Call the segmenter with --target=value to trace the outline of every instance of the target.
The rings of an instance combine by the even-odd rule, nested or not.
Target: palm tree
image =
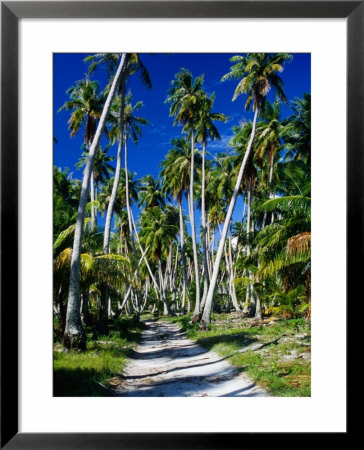
[[[202,90],[203,76],[196,77],[193,81],[192,75],[187,69],[182,68],[180,72],[175,75],[175,79],[171,82],[171,86],[168,92],[168,96],[166,102],[171,103],[170,110],[170,116],[175,116],[174,124],[178,123],[183,126],[183,131],[188,133],[191,140],[191,166],[190,179],[189,202],[188,200],[192,234],[195,272],[196,292],[196,297],[194,314],[192,320],[197,321],[200,315],[200,288],[199,271],[196,238],[194,210],[194,150],[195,130],[197,126],[200,102],[201,98],[205,95]]]
[[[302,99],[297,98],[291,102],[291,107],[294,112],[294,114],[286,119],[285,136],[284,136],[289,152],[288,154],[293,154],[294,159],[303,159],[310,167],[311,163],[311,95],[308,93],[304,93]]]
[[[127,224],[127,230],[125,228],[119,231],[125,236],[125,234],[128,229],[127,235],[129,236],[128,216],[126,210],[126,175],[125,170],[126,169],[122,168],[120,174],[120,182],[118,188],[117,194],[114,203],[114,213],[120,218],[125,212],[127,220],[123,225]],[[114,179],[110,179],[105,182],[100,193],[99,198],[99,203],[102,211],[107,211],[114,184]],[[128,187],[129,197],[132,202],[136,202],[138,199],[138,193],[140,185],[138,180],[135,178],[137,173],[133,172],[129,172],[128,177]]]
[[[173,148],[169,151],[161,165],[162,169],[160,175],[163,179],[163,191],[177,200],[179,211],[181,253],[183,276],[182,299],[182,311],[185,305],[186,292],[189,299],[189,292],[187,274],[184,224],[182,206],[182,202],[183,192],[187,196],[189,191],[191,170],[191,147],[189,142],[183,138],[178,138],[171,141]],[[195,170],[200,166],[201,160],[199,153],[195,152],[194,162]]]
[[[281,140],[285,132],[285,128],[281,120],[281,107],[278,98],[273,105],[268,102],[266,102],[265,108],[261,116],[261,120],[258,125],[257,132],[256,153],[255,151],[256,158],[263,162],[265,157],[267,155],[269,171],[268,183],[269,197],[272,197],[271,186],[272,185],[273,173],[275,159],[278,152],[281,148]],[[266,213],[264,213],[262,228],[264,228],[266,221]]]
[[[137,143],[142,133],[141,129],[141,125],[145,125],[149,122],[144,118],[135,115],[135,112],[138,112],[143,106],[143,102],[139,101],[132,106],[132,97],[130,93],[126,100],[124,116],[124,146],[125,168],[125,173],[126,177],[125,181],[126,185],[126,206],[128,214],[129,222],[129,230],[134,256],[136,256],[135,244],[134,243],[132,220],[132,215],[130,207],[129,182],[128,181],[128,150],[127,146],[128,138],[132,138],[133,142]]]
[[[114,117],[118,122],[117,130],[118,142],[117,160],[114,179],[114,185],[109,205],[105,222],[104,241],[104,253],[109,253],[109,247],[111,224],[114,203],[117,192],[119,181],[121,166],[121,155],[124,142],[124,124],[125,102],[126,83],[129,76],[138,72],[143,82],[150,89],[151,81],[148,72],[140,58],[139,54],[135,53],[125,53],[126,63],[122,78],[121,78],[118,92],[119,96],[116,104]],[[110,73],[114,72],[119,53],[100,53],[86,58],[85,61],[90,63],[89,72],[93,72],[99,65],[106,65]],[[108,92],[109,86],[106,89]]]
[[[53,172],[53,226],[54,240],[59,234],[59,233],[67,228],[75,222],[77,216],[78,194],[75,189],[75,180],[72,180],[71,176],[69,173],[69,169],[62,170],[54,165]]]
[[[276,211],[277,220],[260,231],[256,237],[256,251],[261,262],[257,275],[260,279],[265,280],[273,276],[282,280],[283,292],[287,294],[292,289],[305,284],[307,302],[301,307],[309,309],[310,295],[310,279],[311,233],[310,212],[311,208],[310,181],[310,167],[302,161],[293,161],[286,163],[280,164],[279,171],[280,182],[278,185],[279,197],[267,200],[260,205],[259,210]]]
[[[225,156],[225,154],[218,154],[215,160],[216,164],[213,171],[211,171],[210,182],[208,187],[209,191],[214,192],[218,201],[214,206],[219,208],[220,220],[223,223],[226,214],[225,205],[229,203],[233,194],[236,175],[235,164],[236,157],[230,156]],[[232,264],[231,227],[230,225],[230,230],[228,242],[224,249],[226,268],[228,279],[229,289],[234,307],[236,311],[240,310],[236,296],[234,284],[234,274]],[[220,230],[220,221],[217,226]]]
[[[151,175],[147,175],[142,178],[139,191],[139,206],[145,205],[146,208],[151,207],[158,206],[163,207],[165,203],[165,199],[162,193],[162,188],[160,182],[160,180],[156,179]]]
[[[84,143],[88,152],[96,131],[97,120],[100,116],[102,109],[104,99],[99,93],[98,83],[95,81],[90,81],[87,77],[86,79],[77,81],[75,85],[70,87],[66,92],[70,97],[70,100],[65,103],[58,111],[59,112],[63,110],[73,111],[68,121],[70,131],[70,136],[73,137],[78,133],[84,124]],[[91,201],[95,202],[94,189],[94,173],[92,170],[90,185],[91,197]],[[96,225],[96,214],[94,206],[91,211],[92,225],[95,229]]]
[[[272,87],[283,101],[287,101],[283,89],[283,82],[278,73],[283,71],[283,65],[291,57],[287,54],[275,54],[253,53],[246,56],[235,56],[230,60],[237,63],[231,67],[231,71],[222,78],[223,81],[230,79],[240,79],[233,96],[234,101],[240,94],[247,94],[246,109],[251,107],[254,111],[254,116],[251,135],[243,161],[241,165],[225,221],[217,252],[212,278],[210,284],[203,314],[200,325],[201,329],[206,329],[210,323],[213,297],[226,238],[230,222],[243,177],[245,166],[250,154],[255,134],[257,120],[260,108],[264,108],[266,96]]]
[[[99,146],[96,153],[94,163],[94,168],[92,177],[94,182],[94,194],[90,201],[95,202],[98,198],[99,185],[106,180],[110,180],[110,175],[115,168],[110,164],[116,158],[111,156],[107,156],[107,152],[110,147],[110,144],[103,149]],[[81,168],[85,166],[87,162],[88,154],[87,147],[78,162],[76,164],[76,168]],[[97,215],[96,210],[94,202],[91,209],[91,217],[93,229],[97,227]]]
[[[162,210],[158,205],[154,207],[145,209],[141,216],[141,226],[140,237],[143,242],[145,247],[149,247],[149,251],[157,263],[160,283],[160,289],[162,293],[162,298],[164,306],[164,315],[172,314],[166,297],[163,284],[162,267],[162,255],[168,252],[171,243],[177,234],[178,232],[178,226],[171,219],[172,215],[169,213]]]
[[[212,112],[211,110],[213,106],[215,98],[214,92],[210,97],[206,95],[201,98],[201,103],[199,106],[199,115],[196,133],[196,140],[200,141],[202,145],[202,170],[201,193],[201,219],[202,233],[203,255],[204,290],[201,304],[201,308],[203,308],[206,298],[208,290],[209,280],[207,256],[206,229],[205,186],[206,185],[205,162],[207,140],[221,139],[220,135],[214,123],[215,121],[226,122],[228,118],[221,113]]]
[[[115,157],[107,155],[107,153],[110,147],[110,143],[102,149],[100,146],[95,158],[94,165],[94,176],[96,191],[97,195],[100,184],[110,179],[110,175],[111,175],[114,169],[111,163],[115,160]]]
[[[125,55],[121,58],[106,100],[103,109],[89,152],[89,156],[84,173],[83,178],[78,210],[78,213],[74,238],[71,264],[69,290],[67,309],[67,315],[63,343],[66,348],[75,348],[81,350],[86,349],[86,337],[82,326],[80,314],[80,261],[82,238],[82,233],[86,207],[88,190],[90,182],[91,174],[96,153],[106,121],[108,117],[112,102],[120,80],[122,72],[126,64],[126,60]]]

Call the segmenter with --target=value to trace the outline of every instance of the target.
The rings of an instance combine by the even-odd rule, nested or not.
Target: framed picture
[[[363,218],[363,101],[363,43],[364,7],[362,1],[252,1],[210,1],[14,2],[1,3],[1,320],[1,446],[7,448],[191,448],[237,448],[263,445],[263,441],[281,438],[280,433],[300,433],[302,441],[310,439],[309,433],[336,433],[336,439],[347,439],[346,338],[347,301],[357,290],[363,265],[355,255],[362,240]],[[48,302],[52,291],[52,145],[53,55],[63,53],[94,53],[102,51],[157,53],[243,53],[252,51],[302,53],[310,53],[312,65],[313,129],[312,175],[313,179],[313,301],[312,317],[313,343],[312,396],[308,398],[235,399],[114,399],[53,397],[52,374],[52,312]],[[329,344],[339,330],[341,337],[332,349]],[[126,47],[120,50],[118,35]],[[131,35],[135,38],[130,44],[125,38]]]

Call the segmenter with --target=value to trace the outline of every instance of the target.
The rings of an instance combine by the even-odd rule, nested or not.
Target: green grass
[[[310,325],[305,319],[283,320],[277,321],[275,325],[259,326],[248,328],[249,321],[242,319],[238,324],[229,320],[229,314],[214,315],[212,321],[209,331],[198,331],[198,324],[189,324],[190,316],[185,316],[162,319],[170,322],[177,323],[187,332],[187,337],[196,341],[203,347],[225,357],[235,366],[239,368],[266,390],[273,396],[286,396],[305,397],[311,395],[311,361],[303,358],[289,359],[293,352],[298,356],[310,351],[310,346],[302,345],[302,342],[310,343]],[[273,340],[283,335],[276,345],[272,344],[261,349],[248,351],[242,353],[238,352],[253,344],[265,343]],[[296,335],[307,335],[306,339],[299,339]]]
[[[72,351],[68,353],[64,352],[61,343],[56,343],[54,347],[54,396],[67,396],[71,397],[88,396],[109,396],[108,391],[97,384],[97,381],[107,386],[107,380],[115,376],[120,373],[127,362],[129,351],[135,348],[138,342],[140,334],[143,328],[143,323],[137,323],[130,319],[123,318],[118,320],[110,326],[110,336],[101,336],[96,340],[92,340],[92,333],[87,333],[87,351],[82,353]]]

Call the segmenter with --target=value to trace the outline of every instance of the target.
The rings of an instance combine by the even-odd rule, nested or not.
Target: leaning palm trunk
[[[117,158],[114,181],[111,196],[109,201],[105,223],[104,237],[103,246],[103,250],[104,254],[108,254],[109,252],[110,234],[112,217],[120,178],[121,166],[122,153],[124,133],[123,131],[124,127],[124,116],[125,94],[125,79],[123,79],[121,89],[121,103],[119,119],[120,121],[119,140],[118,145]]]
[[[192,233],[193,253],[195,273],[196,296],[195,303],[195,308],[193,316],[191,321],[198,321],[200,316],[200,288],[199,271],[197,250],[196,237],[195,227],[194,208],[194,149],[194,134],[192,130],[191,135],[191,163],[190,184],[189,199],[190,213],[190,217]]]
[[[161,295],[158,285],[158,284],[151,270],[150,266],[146,257],[147,250],[149,249],[149,245],[145,251],[144,251],[141,244],[138,233],[135,223],[133,215],[132,210],[130,210],[132,223],[133,228],[135,232],[135,236],[136,236],[140,251],[141,251],[142,255],[142,260],[143,258],[147,268],[153,282],[157,295]]]
[[[240,307],[239,307],[236,295],[234,283],[234,279],[232,259],[231,252],[232,254],[231,237],[231,228],[230,230],[228,242],[229,248],[229,254],[226,248],[227,246],[225,242],[224,252],[225,256],[226,272],[228,288],[228,292],[230,297],[228,303],[228,309],[230,304],[230,300],[231,300],[236,311],[240,311]],[[221,229],[219,224],[220,235],[222,234]]]
[[[99,144],[102,132],[104,128],[116,90],[118,84],[120,80],[122,72],[125,66],[126,60],[125,54],[123,54],[106,101],[103,110],[88,156],[86,167],[84,172],[78,210],[73,246],[70,274],[69,290],[66,323],[63,341],[64,346],[69,349],[74,348],[81,350],[86,349],[86,337],[82,325],[80,311],[80,262],[82,239],[82,234],[90,179],[97,148]]]
[[[222,256],[223,255],[226,238],[230,222],[240,188],[245,166],[250,154],[255,134],[257,118],[259,109],[256,106],[251,135],[239,172],[226,217],[216,256],[213,272],[205,305],[200,326],[201,329],[206,329],[211,321],[212,303]]]

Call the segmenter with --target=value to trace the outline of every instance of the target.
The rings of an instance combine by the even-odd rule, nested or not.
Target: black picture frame
[[[1,2],[1,262],[1,448],[18,449],[182,449],[195,449],[260,448],[264,442],[272,442],[281,437],[277,434],[259,433],[60,433],[18,433],[18,324],[13,322],[18,312],[18,136],[18,23],[21,18],[234,18],[347,18],[347,243],[347,302],[359,288],[359,282],[363,273],[363,203],[364,195],[363,182],[364,156],[364,1],[238,1],[100,1],[84,2],[10,1]],[[294,437],[296,446],[307,445],[312,438],[308,433],[303,433],[298,440]],[[334,434],[337,443],[348,438],[349,427],[346,432]],[[315,435],[315,445],[320,437],[320,433]],[[322,434],[322,438],[327,442],[327,436]]]

